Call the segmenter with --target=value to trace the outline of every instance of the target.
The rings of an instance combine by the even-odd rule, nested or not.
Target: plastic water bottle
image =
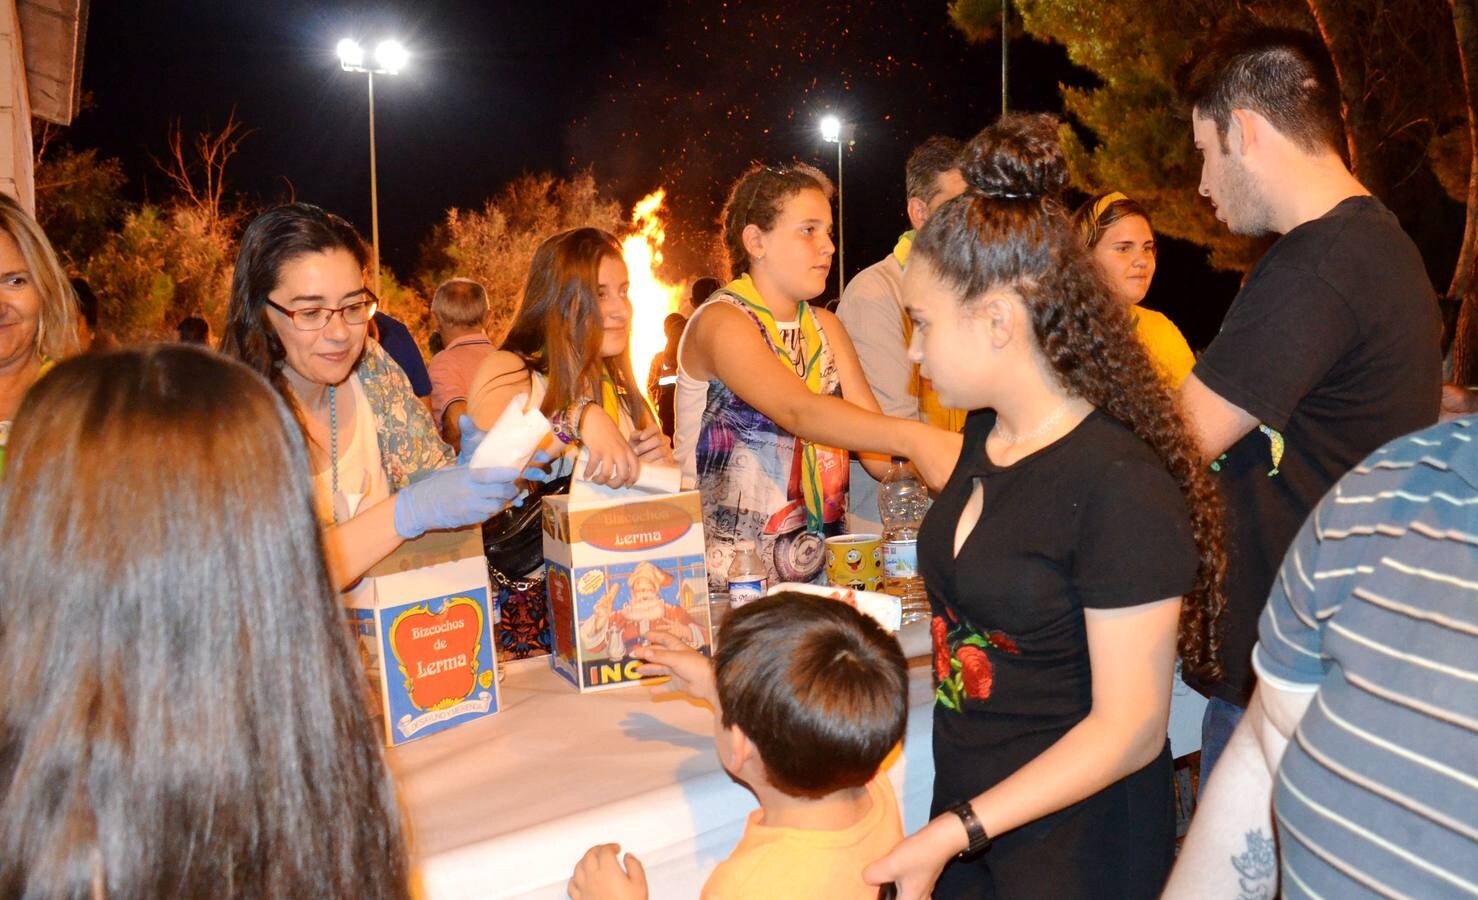
[[[917,550],[918,531],[931,502],[926,488],[905,460],[895,457],[891,468],[879,486],[878,505],[884,529],[883,539],[884,591],[901,599],[902,620],[905,624],[929,618],[930,610],[923,578],[918,569]]]
[[[737,609],[748,603],[765,595],[768,587],[768,579],[766,570],[757,552],[753,541],[742,540],[735,543],[735,554],[729,567],[728,582],[730,601],[730,609]]]

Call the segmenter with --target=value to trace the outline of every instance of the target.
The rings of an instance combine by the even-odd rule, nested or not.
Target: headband
[[[1096,225],[1098,221],[1108,207],[1117,202],[1130,200],[1123,192],[1115,191],[1105,195],[1095,203],[1090,217],[1092,222]]]
[[[1106,194],[1094,203],[1089,215],[1080,222],[1080,227],[1085,243],[1092,243],[1099,224],[1100,219],[1110,206],[1118,202],[1127,202],[1131,199],[1118,190]]]

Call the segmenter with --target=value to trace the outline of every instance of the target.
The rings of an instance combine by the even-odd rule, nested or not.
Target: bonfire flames
[[[633,310],[630,345],[633,369],[643,394],[647,392],[646,378],[653,358],[663,352],[666,342],[662,324],[667,314],[678,311],[686,292],[683,284],[669,284],[657,275],[663,260],[662,248],[665,241],[665,230],[660,215],[665,197],[665,189],[660,188],[642,199],[634,206],[631,219],[632,233],[622,240],[622,249],[630,277],[629,295]]]

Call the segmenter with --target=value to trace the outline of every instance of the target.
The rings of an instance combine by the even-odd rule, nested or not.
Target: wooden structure
[[[33,116],[58,124],[69,124],[80,106],[82,64],[85,42],[88,0],[0,0],[0,190],[18,199],[25,208],[34,213],[33,154],[31,120]]]

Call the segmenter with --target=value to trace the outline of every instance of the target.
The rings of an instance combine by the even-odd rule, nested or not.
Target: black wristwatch
[[[964,801],[952,807],[947,810],[956,815],[965,827],[968,838],[968,847],[959,853],[956,858],[961,859],[975,856],[987,850],[992,845],[992,839],[986,832],[973,810],[969,801]]]

